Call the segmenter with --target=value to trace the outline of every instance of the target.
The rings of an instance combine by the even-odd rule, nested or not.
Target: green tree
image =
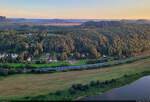
[[[63,61],[68,59],[67,53],[65,52],[63,52],[61,56],[61,60]]]
[[[39,56],[39,50],[37,48],[34,53],[34,56]]]
[[[99,52],[97,52],[96,48],[92,48],[91,51],[91,53],[92,57],[97,58],[101,56]]]

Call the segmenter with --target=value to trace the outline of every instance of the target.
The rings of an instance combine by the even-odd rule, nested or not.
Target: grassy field
[[[66,62],[52,62],[54,63],[46,64],[30,64],[30,66],[35,67],[54,67],[61,66],[63,64],[68,65],[72,65],[70,63]],[[11,63],[7,64],[8,66],[12,67],[16,67],[25,66],[25,64],[19,63]]]
[[[25,64],[19,63],[8,63],[7,65],[12,67],[16,67],[25,66]]]
[[[150,70],[150,58],[142,60],[130,64],[126,64],[117,66],[109,67],[101,69],[88,70],[80,71],[65,72],[49,74],[29,74],[15,75],[4,78],[3,77],[1,81],[0,79],[0,99],[9,98],[21,97],[28,96],[34,96],[42,94],[45,94],[50,92],[54,92],[58,90],[63,90],[70,87],[72,84],[77,83],[87,84],[88,83],[92,80],[98,80],[102,81],[109,80],[113,78],[117,78],[120,77],[125,74],[130,74],[145,71]]]
[[[44,64],[32,64],[34,63],[28,64],[32,67],[40,68],[45,67],[56,67],[64,65],[67,66],[81,65],[94,64],[92,63],[88,63],[89,61],[93,61],[93,59],[89,59],[86,59],[82,60],[76,60],[71,62],[73,63],[65,62],[55,62]],[[19,68],[20,67],[21,68],[26,66],[26,64],[20,63],[10,63],[4,64],[0,63],[0,65],[6,65],[10,67],[15,67]],[[99,61],[105,62],[110,62],[115,61],[115,59],[110,57],[108,57],[107,60],[108,61],[106,61],[102,58],[99,59]],[[97,63],[101,63],[99,62],[95,62],[96,61],[94,58],[95,61],[93,62]],[[127,57],[126,59],[128,59]]]
[[[150,75],[150,71],[142,71],[144,72],[140,72],[132,74],[125,74],[118,78],[113,79],[104,81],[98,81],[100,80],[94,81],[93,80],[88,84],[74,84],[68,89],[66,89],[62,91],[58,91],[55,93],[51,93],[43,95],[39,95],[34,97],[33,96],[27,97],[23,97],[14,99],[14,100],[25,101],[59,101],[74,100],[78,100],[87,96],[95,95],[99,95],[102,94],[111,89],[116,88],[123,86],[127,84],[131,84],[132,83],[140,78],[144,77],[145,76]]]
[[[72,65],[67,62],[52,62],[54,63],[46,64],[31,64],[31,66],[36,67],[52,67],[61,66],[63,64],[68,65]]]
[[[28,64],[32,67],[40,68],[45,67],[56,67],[64,65],[67,66],[81,65],[87,65],[88,63],[88,61],[92,60],[90,59],[84,59],[86,60],[81,60],[73,61],[72,63],[66,62],[54,62],[46,64]],[[10,67],[17,67],[17,68],[21,67],[21,68],[26,66],[26,64],[20,63],[12,63],[4,64],[0,63],[0,65],[6,65]],[[106,61],[108,62],[112,62],[110,59],[112,58],[106,58],[111,61]],[[96,62],[99,63],[101,62]]]
[[[71,65],[86,65],[87,63],[87,61],[85,60],[83,60],[78,62],[74,64]]]
[[[87,61],[86,60],[83,60],[79,61],[75,62],[77,63],[71,64],[68,62],[55,62],[47,64],[30,64],[31,67],[39,67],[37,68],[46,67],[55,67],[63,65],[63,64],[66,65],[70,66],[75,65],[86,65],[87,63]],[[11,67],[17,67],[26,66],[26,64],[20,63],[8,63],[7,65]]]

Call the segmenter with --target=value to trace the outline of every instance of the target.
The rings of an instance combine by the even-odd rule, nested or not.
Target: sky
[[[54,18],[69,19],[73,18],[80,19],[150,19],[150,0],[0,0],[0,16],[23,18],[40,18],[42,19],[47,18],[49,19]]]

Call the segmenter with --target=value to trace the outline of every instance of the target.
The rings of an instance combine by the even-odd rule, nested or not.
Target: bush
[[[55,94],[59,96],[61,95],[61,91],[56,91],[56,93]]]
[[[38,60],[39,61],[35,61],[35,64],[40,64],[42,63]]]
[[[1,66],[4,68],[9,68],[11,67],[6,64],[5,64]]]
[[[77,90],[84,91],[88,89],[90,87],[87,85],[77,84],[73,84],[71,88]]]
[[[18,74],[20,74],[24,73],[24,70],[20,68],[18,68],[17,71]]]
[[[71,88],[76,89],[77,89],[77,85],[75,84],[74,83],[71,87]]]
[[[124,77],[128,77],[127,73],[126,75],[125,73]]]
[[[8,74],[8,69],[2,69],[1,67],[0,71],[0,75],[3,76],[7,76]]]
[[[116,82],[116,81],[117,80],[113,79],[110,81],[111,83]]]
[[[76,93],[75,89],[71,88],[70,87],[69,92],[72,96],[73,95]]]
[[[17,72],[18,71],[14,68],[12,68],[8,70],[8,75],[12,74],[16,74]]]
[[[84,85],[83,86],[84,91],[89,89],[89,88],[88,84]]]
[[[30,69],[32,67],[28,64],[27,64],[24,66],[28,69]]]
[[[28,99],[31,97],[27,96],[23,98]]]
[[[97,87],[99,84],[100,86],[100,81],[98,79],[96,82]]]
[[[91,85],[92,87],[96,85],[97,84],[93,81],[91,81],[90,83],[90,87]]]
[[[82,90],[82,84],[77,84],[76,87],[77,90]]]
[[[108,84],[109,84],[109,81],[107,80],[103,83]]]
[[[65,66],[70,66],[67,64],[61,64],[60,66],[64,67]]]

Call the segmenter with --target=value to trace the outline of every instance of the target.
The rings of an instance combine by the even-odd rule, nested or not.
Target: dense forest
[[[75,59],[92,58],[98,58],[103,55],[112,56],[135,56],[145,51],[150,50],[150,24],[127,23],[119,21],[110,21],[94,22],[90,21],[90,22],[83,23],[82,25],[78,26],[62,27],[48,26],[37,26],[23,25],[9,26],[1,25],[0,28],[0,53],[1,55],[5,53],[9,54],[14,53],[19,55],[20,56],[16,59],[20,61],[26,60],[29,57],[39,57],[44,54],[49,53],[51,57],[51,58],[55,58],[59,60],[65,60],[73,58]]]

